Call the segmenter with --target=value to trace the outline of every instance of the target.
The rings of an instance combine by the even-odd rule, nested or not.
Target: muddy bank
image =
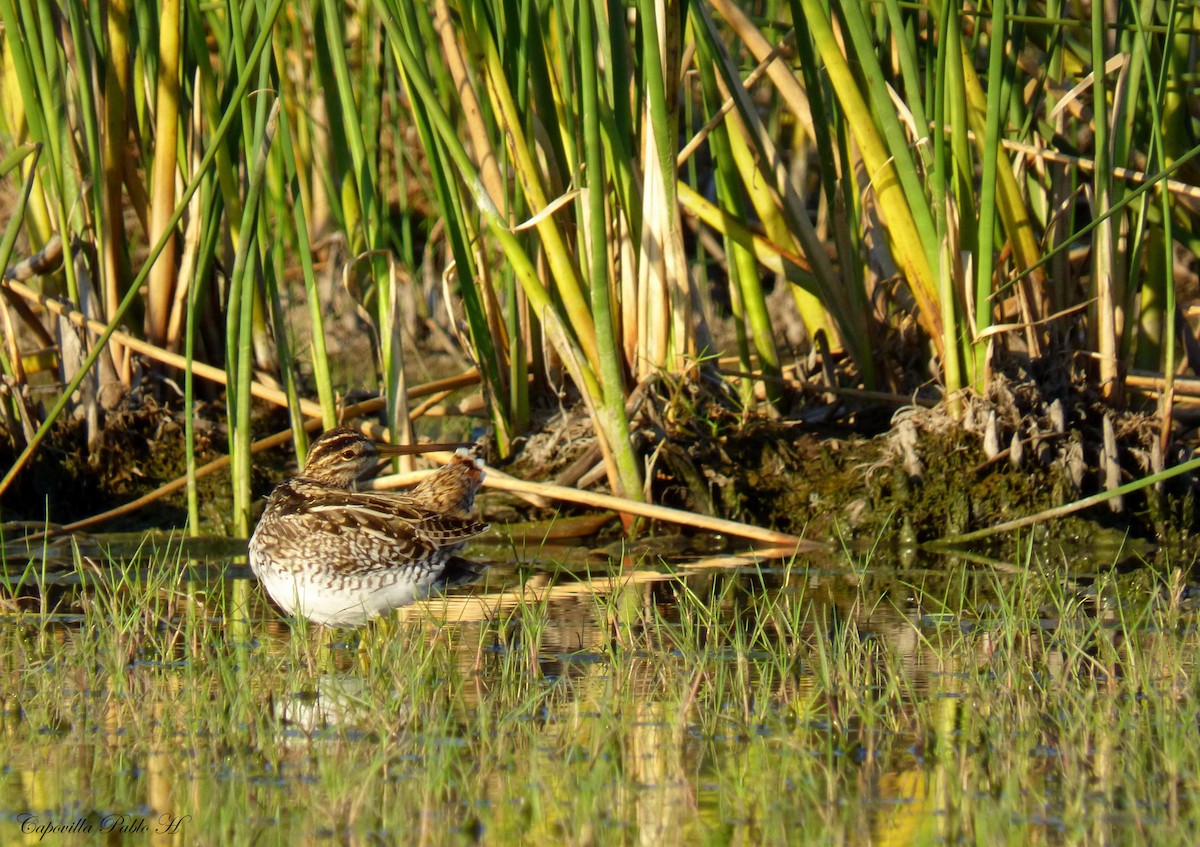
[[[690,415],[678,415],[672,397],[652,397],[635,433],[650,470],[650,484],[657,502],[753,523],[820,540],[842,539],[853,544],[909,544],[934,541],[1040,512],[1115,487],[1192,458],[1194,434],[1177,430],[1163,451],[1159,418],[1144,412],[1115,412],[1087,390],[1066,386],[1048,394],[1031,381],[995,377],[989,396],[967,398],[955,415],[944,404],[931,407],[814,401],[790,415],[802,420],[777,420],[737,413],[719,397],[692,404]],[[1035,536],[1117,546],[1127,537],[1172,544],[1188,539],[1196,529],[1196,476],[1186,475],[1034,529]],[[556,475],[586,449],[585,423],[579,414],[547,422],[546,431],[530,438],[511,472],[534,478]]]
[[[1161,450],[1159,421],[1147,414],[1114,412],[1084,392],[1046,396],[1032,385],[997,378],[988,397],[968,400],[956,418],[946,409],[810,401],[790,421],[739,412],[722,396],[699,397],[682,413],[676,397],[650,391],[638,415],[633,437],[648,466],[649,485],[657,502],[765,526],[819,540],[842,540],[853,544],[926,542],[1031,514],[1087,496],[1191,458],[1191,447],[1182,439]],[[89,451],[82,424],[61,423],[1,504],[3,520],[70,522],[126,503],[185,473],[182,409],[136,390],[117,411],[108,413],[101,435]],[[1197,481],[1187,474],[1155,488],[1053,522],[1055,538],[1132,537],[1177,543],[1195,532]],[[487,460],[518,477],[602,488],[598,446],[582,407],[543,415],[538,432],[519,440],[511,461]],[[187,517],[182,492],[96,530],[183,527]],[[220,473],[201,480],[202,515],[209,531],[221,533],[228,518],[228,476]],[[295,465],[290,450],[277,450],[256,459],[255,492],[264,494]],[[200,463],[223,455],[227,445],[217,416],[200,409],[197,428]],[[547,516],[502,494],[484,494],[480,506],[495,522]],[[12,463],[14,440],[0,437],[0,466]],[[272,415],[263,420],[263,432],[278,423]]]
[[[0,502],[0,521],[65,524],[125,505],[186,474],[185,414],[181,402],[162,397],[158,392],[140,388],[128,393],[115,409],[102,413],[101,425],[89,443],[89,431],[83,416],[66,416],[58,421]],[[96,531],[113,532],[184,527],[187,521],[185,496],[182,492],[162,498],[132,513],[96,525]],[[219,458],[227,452],[226,432],[218,420],[224,408],[199,402],[194,410],[197,465]],[[231,500],[227,470],[199,479],[201,517],[213,532],[224,532]],[[9,468],[23,445],[9,432],[0,430],[0,467]],[[269,484],[265,468],[260,483]]]

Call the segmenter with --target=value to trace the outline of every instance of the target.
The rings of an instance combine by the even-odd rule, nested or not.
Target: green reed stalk
[[[436,1],[433,25],[440,39],[441,55],[430,60],[443,76],[442,85],[452,84],[485,189],[511,224],[528,213],[522,194],[506,188],[499,166],[510,153],[504,144],[491,140],[498,135],[494,121],[501,119],[493,102],[497,95],[481,99],[476,89],[477,84],[490,92],[504,81],[503,72],[490,74],[476,82],[469,72],[468,58],[481,56],[486,50],[481,40],[492,45],[487,13],[478,3],[465,6],[457,28],[446,0]],[[529,421],[529,406],[526,349],[534,343],[522,331],[523,296],[509,268],[493,270],[486,261],[479,264],[473,278],[478,295],[464,301],[464,307],[483,309],[474,320],[478,326],[487,325],[488,343],[502,356],[496,367],[505,381],[496,387],[493,418],[504,420],[500,433],[522,429]],[[536,73],[537,63],[531,61],[541,44],[540,39],[531,35],[514,44],[508,39],[498,46],[518,55],[506,55],[502,67],[523,71],[533,65]],[[506,321],[496,290],[501,290],[509,304]],[[509,448],[507,435],[499,439],[504,455]],[[513,139],[510,144],[521,150],[521,140]],[[460,222],[473,229],[469,218]],[[460,282],[467,285],[467,280],[460,274]],[[477,30],[476,17],[483,32]],[[553,254],[561,258],[562,250]],[[507,390],[507,398],[499,393]]]
[[[483,52],[498,119],[503,126],[513,157],[513,168],[520,179],[529,208],[535,215],[544,211],[550,202],[537,166],[535,152],[528,140],[496,44],[482,32],[474,32],[469,26],[464,32],[476,36],[479,49]],[[536,225],[540,247],[544,252],[555,282],[556,292],[562,298],[565,313],[591,367],[597,370],[599,361],[596,349],[596,330],[587,294],[580,279],[579,270],[553,215],[540,215]]]
[[[952,0],[947,0],[944,5],[939,31],[945,35],[938,40],[933,96],[933,171],[930,187],[931,200],[937,245],[939,298],[944,336],[942,346],[942,374],[947,393],[952,400],[952,412],[957,414],[960,409],[958,395],[964,384],[960,358],[960,350],[955,306],[956,300],[951,269],[950,220],[949,171],[951,167],[947,137],[947,99],[951,93],[948,81],[950,60],[956,59],[958,47],[957,30],[952,28],[956,24]]]
[[[454,174],[455,166],[448,156],[435,127],[435,120],[421,100],[413,99],[413,117],[428,160],[438,206],[446,223],[445,232],[456,267],[455,271],[460,281],[459,288],[484,391],[491,401],[489,407],[498,449],[501,456],[507,456],[511,448],[512,433],[509,421],[509,393],[502,358],[506,352],[499,340],[493,337],[484,301],[489,297],[486,279],[478,287],[472,283],[478,277],[473,246],[477,235],[474,225],[466,214]],[[385,8],[382,16],[397,65],[406,86],[411,92],[414,77],[421,79],[423,86],[432,89],[435,83],[443,89],[449,82],[443,69],[435,62],[432,71],[427,64],[405,66],[402,52],[395,47],[397,39],[406,39],[409,55],[415,58],[429,55],[417,47],[431,38],[431,26],[424,5],[398,1],[394,6]]]
[[[746,192],[768,236],[782,245],[795,242],[777,198],[779,192],[757,177],[757,166],[749,148],[748,133],[739,112],[725,121],[723,139],[713,138],[710,148],[715,157],[723,147],[732,155],[714,169],[718,180],[725,182],[725,197],[739,197],[742,190]],[[740,8],[727,0],[715,0],[713,6],[758,61],[767,63],[764,68],[766,76],[773,84],[783,106],[795,116],[795,138],[798,143],[803,134],[812,134],[812,119],[808,100],[797,78],[780,62],[766,59],[774,51],[769,41]],[[738,273],[740,301],[753,329],[755,344],[765,375],[778,373],[779,355],[774,342],[774,330],[757,273]],[[793,299],[810,337],[833,332],[826,311],[815,295],[801,287],[801,281],[793,272],[788,278],[793,284]],[[701,69],[703,89],[705,65],[710,76],[717,56],[708,37],[696,41],[698,65]],[[784,109],[774,109],[764,120],[770,138],[780,137]],[[714,111],[727,86],[724,77],[712,78],[715,88],[707,95]],[[776,403],[781,397],[778,386],[769,379],[765,385],[769,401]],[[807,157],[807,149],[793,149],[794,161]],[[736,166],[736,174],[731,170],[726,173],[726,166]]]
[[[0,481],[0,496],[6,491],[24,467],[70,401],[72,395],[89,372],[127,312],[138,298],[154,262],[165,244],[168,233],[164,234],[150,249],[145,263],[110,317],[105,329],[96,340],[82,363],[76,376],[67,384],[32,438]],[[187,184],[171,219],[168,231],[173,230],[181,218],[192,196],[200,186],[203,173],[210,167],[217,154],[217,150],[236,117],[241,98],[245,96],[251,82],[251,76],[242,76],[234,87],[229,105],[212,134],[209,147],[195,173]],[[257,61],[270,39],[275,19],[282,4],[282,0],[271,0],[263,19],[263,24],[250,55],[251,61]]]
[[[238,164],[241,160],[239,139],[231,137],[217,148],[213,166],[216,173],[220,202],[225,212],[224,223],[229,229],[229,238],[235,250],[240,241],[241,212],[242,208],[241,186]],[[197,69],[199,92],[192,91],[193,102],[199,102],[203,115],[221,114],[219,82],[213,69],[210,51],[201,27],[187,27],[191,65]],[[234,60],[230,32],[231,25],[227,15],[222,15],[219,6],[209,12],[208,31],[214,33],[219,49],[220,66],[227,69]],[[200,20],[204,18],[197,0],[189,0],[188,20]],[[241,79],[249,75],[235,65],[235,79]],[[239,117],[247,122],[242,126],[249,127],[249,113],[242,113],[239,105]],[[232,84],[232,80],[225,80],[226,87]],[[220,223],[217,217],[213,223]]]
[[[228,379],[226,395],[230,428],[231,473],[233,486],[233,529],[239,536],[248,537],[250,529],[252,453],[251,396],[250,389],[255,365],[253,351],[255,293],[258,269],[254,256],[257,246],[259,212],[269,151],[279,108],[278,100],[269,108],[266,93],[257,102],[253,135],[260,145],[254,162],[242,212],[242,241],[239,245],[232,271],[227,315],[226,364]],[[264,52],[260,57],[259,90],[266,92],[270,55]]]
[[[961,7],[956,0],[945,4],[945,24],[941,30],[945,48],[945,62],[939,78],[939,99],[941,110],[940,132],[945,142],[943,168],[934,191],[940,193],[942,206],[935,213],[940,217],[937,223],[939,274],[943,297],[942,305],[947,344],[943,369],[952,414],[959,414],[961,407],[957,394],[963,387],[977,380],[971,369],[975,361],[970,348],[972,336],[971,317],[968,307],[967,281],[964,277],[961,256],[964,251],[970,252],[975,245],[975,200],[971,186],[974,170],[967,148],[968,116],[962,63],[956,59],[963,51]],[[976,304],[976,309],[989,308],[991,304]]]
[[[1013,255],[1013,262],[1018,268],[1033,268],[1042,253],[1027,200],[1027,193],[1018,183],[1007,154],[1002,149],[997,152],[996,187],[997,211]],[[973,55],[965,43],[961,51],[961,77],[967,103],[966,116],[970,131],[974,134],[978,158],[985,156],[987,102],[981,83],[973,65]],[[1037,328],[1033,323],[1044,315],[1037,306],[1041,299],[1040,293],[1047,281],[1043,272],[1037,270],[1026,279],[1018,280],[1018,295],[1023,304],[1030,322],[1023,327],[1026,344],[1032,355],[1040,353],[1042,346]],[[1003,78],[995,84],[1005,84]]]
[[[379,179],[377,161],[368,149],[364,133],[363,110],[358,103],[344,44],[345,38],[340,25],[340,10],[334,0],[322,0],[323,18],[327,43],[341,109],[344,119],[341,129],[345,136],[353,167],[352,172],[357,204],[361,215],[360,224],[374,287],[377,325],[381,328],[389,324],[394,293],[391,289],[391,279],[382,253],[387,249],[382,237],[382,206],[377,190]],[[379,351],[383,383],[382,392],[387,399],[387,422],[390,431],[397,432],[400,425],[398,411],[401,400],[398,390],[401,378],[399,352],[381,334]],[[369,111],[374,107],[369,105],[378,94],[377,90],[365,92],[365,108]]]
[[[740,295],[733,299],[735,326],[742,371],[749,373],[756,371],[750,356],[745,319],[749,317],[762,374],[777,377],[780,373],[778,352],[774,343],[773,330],[759,279],[759,271],[751,251],[738,242],[726,231],[724,241],[731,292]],[[749,217],[743,201],[743,185],[757,185],[753,177],[739,182],[739,168],[726,124],[722,123],[713,128],[708,141],[712,151],[719,203],[723,213],[739,221],[746,221]],[[698,40],[697,61],[707,114],[711,115],[721,104],[709,40]],[[778,381],[766,381],[768,396],[775,403],[781,399]],[[744,403],[748,406],[753,402],[753,384],[746,380],[742,391]],[[766,220],[765,203],[757,209],[760,218]],[[775,221],[782,223],[779,215],[772,215]]]
[[[200,533],[200,520],[195,435],[195,415],[186,413],[184,423],[185,451],[186,495],[189,535],[197,537]],[[184,354],[186,362],[184,373],[184,408],[190,410],[195,408],[193,364],[195,353],[196,326],[198,317],[198,280],[194,278],[190,282],[187,294],[186,318],[184,342]]]
[[[918,241],[910,244],[898,239],[899,250],[923,249],[929,268],[937,267],[939,246],[929,202],[896,109],[892,103],[863,10],[859,3],[847,0],[837,3],[849,36],[848,51],[859,67],[875,126],[881,133],[902,191],[903,205],[914,225]],[[931,280],[918,278],[909,282],[913,286],[929,285]],[[856,130],[866,129],[865,122],[859,125],[851,121]],[[883,174],[877,172],[869,175],[877,181]],[[893,238],[900,239],[902,230],[898,229]]]
[[[246,52],[247,34],[246,29],[251,23],[251,18],[255,12],[258,0],[239,6],[234,0],[225,0],[224,6],[225,16],[225,26],[220,28],[226,32],[227,41],[221,57],[225,67],[229,68],[229,59],[239,78],[252,75],[255,71]],[[251,109],[251,103],[249,99],[239,102],[240,115],[243,131],[241,137],[233,140],[240,143],[241,151],[247,162],[255,160],[254,139],[246,133],[253,125],[253,115]]]
[[[977,390],[983,391],[987,387],[981,384],[981,377],[986,371],[986,355],[987,343],[983,339],[992,322],[992,303],[995,250],[994,237],[997,225],[996,200],[997,171],[1002,127],[1002,88],[1000,81],[1005,66],[1004,57],[1006,40],[1005,3],[994,1],[989,38],[988,90],[985,140],[982,150],[982,172],[979,205],[978,248],[976,260],[974,333],[971,345],[974,355],[974,383]]]
[[[921,160],[923,169],[927,172],[932,165],[930,149],[927,144],[929,137],[925,97],[921,96],[922,88],[922,77],[919,70],[919,54],[915,34],[912,30],[912,16],[906,18],[901,11],[899,0],[884,0],[884,8],[895,44],[897,57],[904,86],[905,104],[912,113],[914,125],[912,129],[916,137],[915,150]]]
[[[628,447],[629,439],[620,355],[611,308],[605,198],[607,183],[601,143],[601,130],[599,118],[599,82],[595,59],[593,10],[584,2],[578,6],[579,69],[584,143],[584,187],[588,204],[591,308],[596,330],[596,343],[604,396],[597,398],[597,411],[607,419],[607,427],[624,489],[641,478],[636,458]]]
[[[286,314],[280,292],[280,280],[284,278],[286,238],[282,230],[294,221],[286,214],[285,203],[276,201],[273,209],[265,215],[269,228],[275,231],[266,233],[270,238],[268,251],[270,256],[263,263],[262,280],[270,310],[275,351],[282,385],[286,394],[289,426],[293,433],[298,457],[307,454],[306,418],[301,409],[301,400],[292,342],[286,321]],[[268,158],[268,174],[279,169],[282,163],[277,155]],[[276,114],[284,115],[281,103]],[[282,182],[268,177],[267,182]]]
[[[36,144],[43,143],[38,140],[45,137],[40,111],[30,98],[37,93],[29,67],[27,40],[22,38],[16,24],[17,14],[11,0],[0,4],[0,21],[4,24],[2,37],[5,83],[5,99],[3,116],[15,141],[19,140],[21,131]],[[47,205],[46,192],[39,174],[35,172],[34,183],[26,206],[27,228],[32,246],[44,245],[50,238],[52,231]]]
[[[1150,196],[1145,194],[1129,216],[1130,228],[1125,269],[1126,287],[1121,308],[1126,317],[1125,329],[1118,341],[1122,361],[1134,360],[1140,367],[1158,368],[1163,342],[1165,289],[1173,287],[1168,281],[1170,274],[1162,264],[1162,231],[1158,208]],[[1148,46],[1140,27],[1152,23],[1153,9],[1148,3],[1133,13],[1136,31],[1120,33],[1118,49],[1130,56],[1122,84],[1114,90],[1112,122],[1112,160],[1114,164],[1130,161],[1144,129],[1148,148],[1147,164],[1158,162],[1162,151],[1158,104],[1146,55]],[[1119,181],[1114,184],[1114,200],[1119,201],[1127,186]],[[1150,105],[1150,119],[1146,121],[1144,105]]]
[[[61,101],[62,76],[58,63],[59,38],[54,29],[53,13],[47,8],[35,9],[29,0],[5,0],[0,6],[0,16],[8,33],[24,33],[24,38],[8,38],[7,43],[12,56],[32,140],[45,145],[46,167],[50,179],[40,181],[43,195],[47,186],[52,190],[52,198],[39,198],[42,204],[55,206],[54,214],[63,230],[71,231],[72,210],[78,193],[78,188],[63,160],[64,134],[61,118],[64,112]],[[70,299],[78,303],[78,290],[73,263],[64,260],[63,267]],[[64,236],[64,251],[70,255],[69,240]],[[47,240],[50,234],[48,230],[44,234]]]
[[[858,190],[850,155],[848,134],[849,129],[839,109],[836,99],[828,100],[810,31],[802,17],[796,17],[800,9],[799,0],[789,0],[796,33],[795,43],[813,127],[828,127],[830,131],[815,131],[815,139],[819,171],[834,241],[840,257],[840,277],[829,284],[843,288],[855,296],[859,314],[868,310],[864,266],[857,258],[862,255],[862,193]],[[863,370],[863,382],[868,388],[875,384],[875,361]],[[864,315],[865,330],[870,340],[877,336],[872,322],[867,322]],[[821,298],[822,305],[828,309],[832,298]],[[840,327],[844,325],[836,311],[833,317]]]
[[[1194,34],[1180,37],[1175,31],[1178,24],[1194,26],[1195,10],[1189,22],[1185,4],[1171,2],[1168,6],[1168,29],[1163,39],[1166,46],[1154,88],[1149,97],[1153,120],[1152,133],[1159,161],[1166,163],[1176,152],[1186,149],[1186,134],[1177,134],[1190,114],[1186,101],[1177,91],[1171,91],[1171,82],[1176,75],[1181,75],[1192,52]],[[1151,267],[1152,276],[1163,281],[1165,313],[1162,322],[1165,339],[1160,366],[1165,376],[1165,387],[1161,409],[1166,414],[1172,401],[1178,325],[1175,319],[1177,307],[1174,273],[1175,242],[1173,232],[1173,201],[1168,191],[1163,186],[1159,192],[1161,208],[1161,250],[1154,251]],[[1143,50],[1141,55],[1148,63],[1148,51]]]
[[[94,101],[97,93],[92,86],[98,72],[94,62],[95,57],[92,49],[82,47],[91,43],[92,33],[85,16],[86,10],[81,3],[69,2],[65,4],[69,24],[71,41],[76,47],[74,58],[77,70],[73,93],[78,99],[78,119],[82,125],[85,160],[89,167],[85,179],[90,179],[93,186],[105,186],[104,163],[100,133],[101,106]],[[86,192],[92,220],[99,231],[106,231],[108,224],[105,220],[105,193],[103,189]],[[93,286],[102,302],[103,296],[103,279],[93,280]]]
[[[260,207],[271,144],[280,104],[275,98],[268,117],[267,83],[271,56],[269,51],[263,51],[259,60],[259,89],[262,93],[257,104],[253,136],[259,143],[259,150],[253,166],[242,212],[242,235],[231,276],[227,321],[227,371],[229,375],[226,394],[230,432],[231,479],[233,487],[233,531],[239,537],[248,537],[250,533],[252,456],[251,385],[255,363],[253,354],[254,344],[258,264],[254,258],[260,233],[266,234],[260,220]],[[231,633],[238,642],[246,641],[244,628],[248,625],[249,582],[237,580],[231,590]]]
[[[633,164],[636,160],[634,145],[637,123],[629,96],[633,76],[630,34],[624,22],[624,4],[618,0],[592,0],[597,21],[607,21],[608,25],[597,27],[596,35],[605,70],[601,80],[604,85],[600,106],[605,148],[617,195],[617,207],[626,220],[630,251],[635,254],[641,251],[641,199],[639,182],[634,178]]]
[[[1165,187],[1158,191],[1160,204],[1156,220],[1151,220],[1147,243],[1147,267],[1142,287],[1137,353],[1137,361],[1144,367],[1159,367],[1163,373],[1165,384],[1160,403],[1160,412],[1167,415],[1171,401],[1176,367],[1176,296],[1173,273],[1174,251],[1172,198]],[[1131,59],[1139,73],[1137,78],[1146,78],[1146,100],[1150,113],[1148,125],[1150,139],[1148,165],[1169,161],[1170,138],[1165,130],[1176,123],[1169,114],[1177,108],[1180,100],[1167,92],[1179,57],[1172,49],[1163,50],[1158,70],[1152,69],[1147,28],[1152,23],[1153,9],[1148,2],[1143,9],[1143,16],[1134,15],[1136,29],[1134,49]],[[1163,44],[1172,45],[1179,4],[1171,3],[1167,10],[1168,30],[1163,39]],[[1128,132],[1132,133],[1132,123],[1140,110],[1129,108]],[[1130,284],[1130,296],[1138,286]]]
[[[249,41],[247,33],[255,24],[255,20],[261,13],[263,0],[253,0],[236,9],[233,0],[227,0],[229,32],[234,64],[240,75],[255,73],[244,50]],[[274,365],[271,343],[267,331],[267,307],[263,288],[255,285],[251,291],[254,306],[250,313],[252,342],[256,363],[259,367],[268,368]],[[250,135],[248,131],[254,124],[251,120],[251,105],[248,101],[242,104],[243,132],[240,137],[244,150],[245,162],[253,162],[256,154],[256,137]],[[265,256],[269,239],[261,238],[259,252]],[[266,88],[269,77],[262,76],[263,90],[271,90]],[[244,213],[240,220],[246,221]]]
[[[797,282],[811,281],[818,296],[837,324],[842,339],[868,385],[874,380],[874,365],[863,292],[843,286],[830,261],[820,238],[808,217],[804,202],[787,174],[783,160],[749,96],[742,85],[733,61],[720,38],[712,18],[702,6],[694,6],[697,38],[709,42],[709,54],[721,58],[716,64],[717,77],[722,96],[732,98],[748,142],[753,145],[755,172],[749,171],[747,157],[739,151],[740,139],[732,133],[730,139],[744,185],[756,186],[749,195],[756,206],[766,211],[764,202],[756,196],[757,182],[771,190],[777,211],[763,216],[772,237],[778,239],[789,233],[788,237],[801,247],[812,269],[811,275],[790,276]],[[782,228],[770,221],[779,216],[787,224]]]
[[[219,186],[219,167],[215,167],[201,172],[200,202],[201,241],[193,267],[191,280],[187,281],[187,295],[185,337],[185,408],[194,409],[194,380],[193,367],[198,332],[201,328],[204,298],[212,270],[216,263],[216,251],[222,239],[221,212],[223,203]],[[195,415],[187,415],[185,424],[187,491],[189,531],[193,536],[200,533],[199,497],[195,450]]]
[[[436,136],[438,149],[446,154],[491,233],[506,257],[529,302],[530,307],[543,324],[549,337],[586,401],[609,448],[617,457],[613,485],[624,490],[625,496],[641,497],[640,472],[627,437],[612,418],[599,412],[603,405],[603,391],[595,372],[572,331],[572,326],[563,320],[519,239],[510,229],[491,199],[430,82],[395,20],[385,14],[384,21],[398,64],[404,69],[414,103],[420,101],[423,112]],[[625,451],[630,456],[621,459]]]
[[[60,35],[57,30],[54,16],[46,8],[39,8],[36,15],[38,40],[31,51],[39,85],[43,87],[43,95],[40,99],[47,135],[47,161],[53,176],[59,226],[75,232],[81,220],[78,199],[81,193],[76,170],[68,167],[67,156],[73,157],[74,149],[69,128],[63,121],[67,111],[63,102],[64,74],[59,62]],[[66,279],[68,297],[74,302],[79,302],[79,290],[74,262],[63,261],[63,272]],[[26,23],[31,25],[35,17],[29,7],[29,0],[20,0]],[[64,239],[64,251],[70,255],[69,243]]]
[[[377,204],[381,208],[386,206],[388,196],[385,172],[379,168],[380,156],[386,138],[381,137],[382,91],[380,76],[379,26],[375,18],[376,7],[370,3],[361,3],[354,9],[353,14],[360,37],[350,53],[340,46],[334,50],[352,59],[357,74],[351,78],[359,106],[365,160],[371,164]]]

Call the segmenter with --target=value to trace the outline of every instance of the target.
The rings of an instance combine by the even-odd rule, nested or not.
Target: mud
[[[1160,451],[1158,421],[1147,413],[1115,413],[1084,392],[1047,396],[1029,383],[996,379],[991,396],[970,399],[956,418],[946,408],[843,406],[816,415],[810,402],[804,421],[772,419],[739,411],[726,395],[697,393],[682,404],[677,390],[649,391],[636,419],[632,437],[649,470],[650,486],[656,502],[779,529],[812,538],[862,545],[923,543],[1039,512],[1191,458],[1190,446],[1181,440]],[[0,519],[66,523],[123,504],[185,473],[182,409],[135,390],[118,410],[108,413],[102,433],[89,448],[82,423],[60,424],[1,504]],[[1125,497],[1115,509],[1107,503],[1033,531],[1061,538],[1122,540],[1126,536],[1176,544],[1196,531],[1196,479],[1181,476],[1160,488]],[[604,484],[595,437],[582,406],[546,409],[536,432],[521,439],[505,471],[526,478]],[[110,531],[182,526],[186,522],[185,499],[179,494],[98,529]],[[227,473],[201,479],[202,516],[211,531],[222,532],[229,502]],[[227,450],[218,407],[197,409],[198,462],[214,459]],[[501,522],[549,516],[554,510],[538,510],[512,497],[485,493],[480,505],[489,519]],[[277,450],[256,460],[255,493],[265,493],[295,462],[288,450]],[[0,437],[0,465],[9,465],[15,455],[12,438]]]

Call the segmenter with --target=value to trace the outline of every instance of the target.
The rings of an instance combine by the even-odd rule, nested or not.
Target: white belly
[[[377,579],[350,582],[343,587],[333,588],[329,584],[311,580],[298,573],[281,571],[271,568],[262,568],[259,574],[263,587],[272,598],[286,613],[301,616],[315,623],[333,626],[361,626],[370,619],[411,603],[427,593],[428,587],[401,577],[387,584],[379,584]]]

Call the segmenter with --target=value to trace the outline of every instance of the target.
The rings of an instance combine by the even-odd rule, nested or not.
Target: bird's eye
[[[348,449],[342,452],[343,458],[347,460],[351,460],[355,458],[355,451],[352,449]]]

